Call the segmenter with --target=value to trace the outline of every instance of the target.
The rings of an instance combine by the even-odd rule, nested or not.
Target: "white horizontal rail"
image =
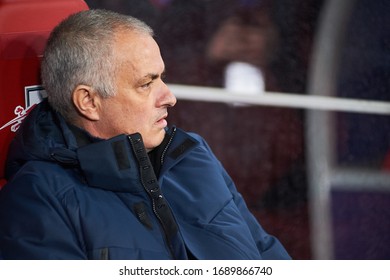
[[[390,102],[374,101],[348,98],[344,98],[325,96],[309,95],[288,93],[268,92],[256,95],[243,93],[245,92],[230,92],[222,88],[204,87],[170,84],[168,86],[177,98],[183,100],[187,100],[211,102],[236,103],[252,105],[264,105],[282,107],[298,108],[303,109],[325,110],[334,111],[378,114],[390,114]]]
[[[377,191],[386,192],[390,191],[390,173],[379,170],[369,169],[350,168],[348,169],[338,168],[330,171],[330,179],[329,179],[332,190],[355,191],[366,191],[370,192]]]

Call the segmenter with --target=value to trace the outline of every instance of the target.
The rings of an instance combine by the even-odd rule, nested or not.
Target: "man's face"
[[[102,100],[101,112],[98,130],[103,138],[109,138],[121,134],[130,134],[138,132],[142,135],[145,146],[149,150],[154,148],[160,144],[164,138],[165,132],[164,128],[167,126],[167,108],[175,105],[176,99],[162,79],[165,67],[157,44],[153,38],[147,35],[125,32],[118,33],[114,47],[114,57],[119,68],[115,75],[117,89],[116,96]]]

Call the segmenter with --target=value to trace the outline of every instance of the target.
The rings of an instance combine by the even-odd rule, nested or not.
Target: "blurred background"
[[[272,106],[258,106],[233,103],[183,100],[179,99],[177,105],[170,112],[169,123],[200,134],[206,139],[235,182],[251,210],[266,230],[280,239],[294,259],[390,259],[390,119],[388,113],[338,112],[300,109]],[[284,0],[86,0],[90,8],[104,8],[135,16],[145,21],[154,29],[166,66],[166,82],[170,84],[190,85],[204,88],[213,87],[260,96],[274,92],[304,95],[317,95],[388,102],[390,98],[390,0],[304,0],[300,1]]]

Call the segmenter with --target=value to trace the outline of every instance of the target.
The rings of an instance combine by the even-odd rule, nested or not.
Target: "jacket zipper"
[[[164,222],[163,220],[158,213],[156,209],[156,202],[154,197],[152,194],[158,191],[159,187],[155,189],[149,190],[146,186],[146,184],[142,175],[141,174],[141,182],[143,187],[150,197],[152,202],[152,208],[153,212],[159,221],[163,229],[165,237],[165,239],[167,243],[170,255],[171,255],[172,259],[175,259],[175,254],[174,256],[172,245],[168,238],[168,235],[166,231]],[[132,146],[133,150],[136,151],[133,140],[134,141],[138,142],[137,143],[141,141],[141,139],[134,139],[129,135],[128,137]],[[172,141],[174,133],[174,131],[165,149],[164,150],[163,154],[165,153],[169,145]],[[163,198],[161,194],[159,195],[158,195],[157,199],[161,199]],[[140,168],[144,168],[141,165]],[[176,129],[173,130],[176,131]],[[162,158],[163,160],[163,155]],[[142,174],[142,170],[141,173]]]
[[[162,153],[160,161],[161,166],[163,165],[166,153],[169,147],[172,142],[176,132],[176,127],[173,127],[173,130],[169,139],[169,140]]]

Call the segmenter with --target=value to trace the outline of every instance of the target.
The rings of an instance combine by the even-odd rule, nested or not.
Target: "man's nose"
[[[163,87],[162,92],[163,92],[162,96],[162,100],[163,104],[161,105],[164,105],[168,107],[172,107],[176,104],[177,100],[175,96],[171,91],[169,87],[163,82]]]

